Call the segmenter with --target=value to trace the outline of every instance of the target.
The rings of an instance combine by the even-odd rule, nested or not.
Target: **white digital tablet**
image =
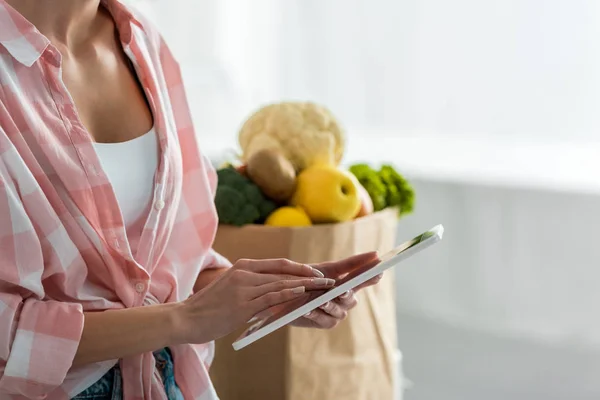
[[[239,350],[297,319],[348,291],[378,275],[390,268],[396,266],[402,261],[438,242],[443,238],[443,225],[438,225],[395,248],[382,256],[379,263],[366,269],[358,269],[337,282],[335,286],[327,290],[307,292],[304,296],[277,307],[277,311],[271,315],[251,325],[233,344],[234,350]]]

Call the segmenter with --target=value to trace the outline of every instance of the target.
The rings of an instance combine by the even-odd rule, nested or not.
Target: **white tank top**
[[[153,128],[147,133],[137,138],[125,142],[115,143],[93,143],[102,167],[111,183],[117,199],[126,227],[130,226],[138,220],[147,209],[153,198],[154,176],[158,166],[159,150],[156,132]]]

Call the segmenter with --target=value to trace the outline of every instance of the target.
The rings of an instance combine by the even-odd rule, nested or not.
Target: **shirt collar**
[[[141,22],[135,17],[131,11],[118,0],[101,0],[101,4],[110,12],[117,27],[121,42],[126,45],[130,44],[132,40],[132,23],[143,29],[144,28]]]
[[[50,40],[38,31],[37,28],[4,0],[0,0],[0,45],[4,47],[11,55],[14,59],[30,68],[42,55],[50,44]],[[101,0],[101,4],[110,12],[117,26],[121,41],[125,44],[129,44],[132,39],[132,33],[131,24],[132,22],[141,27],[143,26],[119,0]]]
[[[43,53],[50,43],[48,39],[37,30],[33,24],[32,24],[13,8],[4,0],[0,0],[0,44],[19,62],[29,67],[35,63]]]

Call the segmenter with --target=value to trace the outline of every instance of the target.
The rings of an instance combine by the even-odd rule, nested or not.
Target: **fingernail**
[[[327,310],[328,307],[329,309],[330,303],[331,302],[328,302],[319,307],[322,308],[320,309]]]
[[[311,267],[313,271],[313,274],[317,277],[323,278],[324,276],[324,274],[320,271],[316,269]]]
[[[295,294],[300,294],[305,292],[305,287],[303,286],[299,287],[296,287],[292,289],[292,292]]]
[[[340,296],[340,298],[345,299],[349,298],[352,294],[352,292],[350,291],[348,291],[346,292]]]
[[[312,311],[311,311],[307,313],[303,316],[305,317],[309,317],[312,313]]]
[[[258,320],[259,319],[255,316],[253,317],[249,320],[248,321],[247,323],[250,324]]]
[[[332,286],[335,284],[335,280],[331,279],[323,278],[317,278],[313,280],[316,285],[324,286],[325,285]]]

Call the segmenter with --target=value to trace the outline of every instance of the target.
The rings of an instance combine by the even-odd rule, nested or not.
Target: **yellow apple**
[[[296,188],[291,200],[292,205],[299,206],[304,209],[314,223],[333,223],[351,220],[357,215],[361,206],[361,200],[358,188],[359,183],[351,172],[329,165],[315,165],[302,170],[297,177]]]

